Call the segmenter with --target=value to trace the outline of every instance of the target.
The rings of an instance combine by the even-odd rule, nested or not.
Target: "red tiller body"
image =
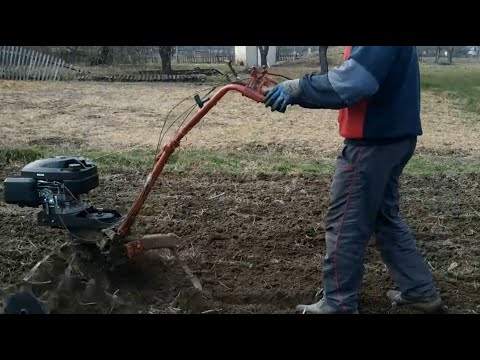
[[[180,146],[180,142],[183,138],[218,102],[228,91],[236,91],[258,103],[262,103],[264,99],[265,88],[278,84],[268,76],[266,70],[260,71],[254,68],[250,70],[251,78],[240,84],[230,84],[223,87],[209,100],[200,109],[185,126],[176,133],[173,138],[162,149],[156,158],[156,162],[151,172],[148,176],[145,184],[141,192],[118,228],[117,233],[122,239],[130,234],[130,229],[153,187],[154,186],[170,155]],[[130,258],[144,250],[142,246],[135,242],[126,243],[127,255]]]

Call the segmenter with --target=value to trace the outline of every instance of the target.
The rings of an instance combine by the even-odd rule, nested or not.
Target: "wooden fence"
[[[211,56],[207,55],[201,56],[196,55],[188,56],[178,56],[178,63],[199,64],[211,64],[222,63],[230,60],[233,62],[236,58],[233,56],[226,55],[216,56]],[[277,61],[294,61],[299,59],[304,56],[298,54],[296,56],[291,54],[279,53],[276,58]],[[172,62],[177,62],[175,55],[172,55]]]
[[[230,60],[234,61],[234,56],[224,55],[204,55],[202,56],[180,56],[178,57],[178,61],[179,63],[202,64],[209,63],[207,64],[222,63]],[[172,61],[175,61],[175,57],[174,54],[172,57]]]
[[[0,79],[13,80],[53,81],[70,79],[75,76],[76,70],[70,65],[65,64],[65,61],[55,57],[29,49],[13,46],[0,46]]]
[[[299,54],[295,55],[288,53],[278,53],[276,59],[278,61],[294,61],[299,59],[303,57],[303,56]]]

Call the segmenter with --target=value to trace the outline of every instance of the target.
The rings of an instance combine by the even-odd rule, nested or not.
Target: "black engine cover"
[[[37,160],[25,166],[20,173],[22,177],[48,181],[57,181],[63,183],[73,194],[85,194],[94,189],[99,185],[99,178],[96,166],[83,157],[77,157],[60,156],[52,158]]]
[[[38,195],[36,187],[36,180],[29,178],[7,178],[4,182],[4,196],[6,204],[17,204],[20,206],[24,206],[35,207],[39,206],[42,202]]]

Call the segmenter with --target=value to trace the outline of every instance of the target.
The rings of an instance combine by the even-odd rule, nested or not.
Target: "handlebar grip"
[[[196,102],[200,109],[201,108],[202,108],[204,104],[203,103],[198,94],[197,93],[194,97],[195,102]]]
[[[209,98],[208,98],[203,101],[201,99],[199,95],[197,93],[194,97],[195,102],[196,102],[199,107],[199,108],[203,108],[204,104],[211,99]]]

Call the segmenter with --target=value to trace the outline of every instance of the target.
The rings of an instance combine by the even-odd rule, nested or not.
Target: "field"
[[[179,254],[202,284],[202,292],[195,291],[185,273],[166,249],[143,257],[125,272],[110,279],[110,289],[120,297],[134,297],[127,310],[154,313],[294,313],[295,304],[313,301],[320,288],[324,247],[323,218],[327,208],[333,167],[342,143],[337,131],[336,112],[292,108],[284,114],[275,113],[237,94],[228,94],[186,138],[171,160],[138,219],[134,231],[141,234],[173,232],[182,238]],[[170,118],[177,116],[194,103],[193,94],[204,94],[210,85],[119,83],[46,83],[0,82],[0,121],[2,132],[0,140],[0,180],[18,174],[23,165],[37,158],[59,154],[84,155],[96,160],[101,172],[101,185],[88,198],[94,205],[126,212],[141,188],[153,162],[161,128],[166,115],[181,99],[190,98],[170,113]],[[442,296],[453,313],[475,313],[479,311],[480,251],[479,241],[480,197],[478,190],[480,179],[480,110],[477,100],[480,94],[480,66],[476,64],[457,64],[449,66],[423,65],[422,70],[423,87],[422,114],[424,134],[402,180],[402,214],[412,228],[431,269]],[[0,185],[0,287],[11,285],[54,247],[68,241],[68,233],[35,226],[35,210],[3,204],[3,185]],[[395,313],[384,293],[395,286],[375,249],[369,246],[365,262],[365,279],[361,295],[360,313]],[[309,71],[308,67],[277,67],[276,72],[296,75]],[[104,308],[88,303],[78,312],[104,312]],[[163,141],[167,141],[179,124],[171,127]],[[123,311],[113,305],[107,312]]]

